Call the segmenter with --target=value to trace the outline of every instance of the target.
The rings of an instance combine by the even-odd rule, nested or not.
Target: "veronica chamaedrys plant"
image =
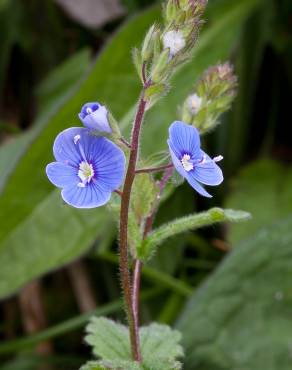
[[[203,118],[198,118],[204,104],[208,104],[217,97],[211,87],[214,79],[212,69],[202,78],[205,83],[199,83],[197,91],[192,91],[181,111],[183,118],[170,124],[168,144],[169,148],[168,161],[158,167],[153,163],[146,167],[139,151],[141,131],[145,114],[170,88],[169,80],[178,66],[190,59],[197,40],[207,0],[167,0],[163,8],[164,23],[152,25],[146,35],[141,47],[134,49],[133,58],[142,86],[138,101],[130,141],[121,136],[117,123],[105,107],[98,103],[85,103],[78,116],[85,127],[70,128],[60,133],[56,139],[53,150],[57,162],[47,165],[47,174],[51,182],[62,189],[62,197],[69,205],[79,208],[94,208],[110,202],[113,215],[119,214],[119,268],[128,326],[122,325],[105,318],[93,318],[87,328],[86,342],[93,347],[93,353],[98,359],[83,366],[82,370],[116,369],[123,370],[173,370],[182,368],[183,349],[179,343],[181,338],[181,334],[165,325],[153,324],[143,327],[139,326],[139,298],[141,275],[143,264],[147,263],[159,245],[170,237],[186,231],[217,222],[242,220],[247,217],[246,213],[215,208],[205,212],[186,216],[153,230],[153,223],[162,197],[175,169],[201,195],[211,197],[202,185],[219,185],[223,180],[223,174],[217,163],[222,157],[210,158],[200,147],[200,133],[205,131]],[[226,96],[226,90],[223,86],[229,74],[225,72],[226,67],[220,68],[216,67],[216,90],[222,87],[221,96]],[[230,103],[220,106],[220,113],[230,107]],[[213,120],[207,119],[207,129]],[[116,192],[114,199],[110,200],[112,192]]]

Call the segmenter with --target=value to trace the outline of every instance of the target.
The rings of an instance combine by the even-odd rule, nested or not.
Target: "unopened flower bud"
[[[171,57],[173,56],[183,49],[186,45],[186,41],[182,32],[178,30],[172,30],[167,32],[166,32],[163,37],[163,43],[164,49],[169,48]]]
[[[92,103],[88,103],[84,104],[78,116],[84,125],[86,127],[97,131],[106,133],[111,134],[112,130],[109,123],[108,116],[108,112],[105,106],[100,105],[98,102],[90,102]]]
[[[208,68],[196,85],[194,93],[188,96],[183,105],[181,112],[181,117],[184,121],[193,125],[199,130],[201,134],[205,133],[214,128],[219,122],[219,116],[224,112],[228,110],[235,96],[237,81],[237,79],[233,71],[233,67],[228,63],[224,63]]]
[[[143,62],[146,62],[150,60],[157,46],[157,42],[161,43],[160,42],[160,33],[158,28],[154,25],[152,25],[145,37],[142,47],[141,54]]]

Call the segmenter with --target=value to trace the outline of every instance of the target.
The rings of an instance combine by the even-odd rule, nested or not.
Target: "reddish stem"
[[[132,299],[134,319],[134,326],[138,332],[139,329],[139,295],[141,278],[141,274],[143,265],[140,260],[136,259],[134,263],[133,286],[133,292]],[[147,235],[152,229],[153,224],[155,217],[159,204],[161,196],[166,185],[173,172],[173,166],[168,166],[165,170],[164,174],[159,184],[159,192],[157,196],[156,201],[149,215],[146,219],[143,235],[143,239],[145,239]]]
[[[138,155],[139,139],[141,127],[145,111],[146,103],[143,97],[143,92],[139,101],[139,102],[133,128],[129,161],[124,184],[123,193],[121,199],[120,222],[120,245],[119,245],[121,281],[125,299],[127,315],[129,324],[131,347],[133,359],[141,363],[142,359],[140,350],[139,335],[139,330],[134,313],[132,302],[132,294],[130,274],[128,266],[128,216],[131,192],[132,187],[135,176],[136,164]]]

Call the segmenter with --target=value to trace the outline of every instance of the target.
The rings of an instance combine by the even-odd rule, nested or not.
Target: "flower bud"
[[[149,61],[154,53],[156,46],[157,40],[160,44],[160,40],[159,30],[157,26],[153,24],[147,33],[144,40],[141,51],[142,61],[145,62]]]
[[[105,106],[100,105],[98,102],[91,102],[83,105],[81,111],[78,115],[84,126],[91,129],[101,132],[111,134],[112,130],[108,119],[108,112]]]
[[[188,96],[183,105],[181,113],[181,118],[186,122],[195,126],[199,130],[201,134],[206,132],[214,128],[219,123],[218,119],[221,114],[229,109],[232,102],[236,94],[237,79],[233,72],[233,68],[228,62],[211,67],[204,73],[202,77],[196,85],[195,92]]]

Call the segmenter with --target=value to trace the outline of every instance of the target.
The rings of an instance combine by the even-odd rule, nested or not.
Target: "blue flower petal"
[[[212,194],[211,196],[196,180],[191,172],[188,172],[185,177],[189,184],[201,195],[207,197],[212,198]]]
[[[80,180],[77,174],[78,174],[78,169],[60,162],[53,162],[49,164],[48,164],[46,168],[46,173],[50,181],[56,186],[61,188],[75,184],[76,187]]]
[[[96,102],[92,103],[87,103],[82,107],[81,111],[78,116],[84,125],[86,127],[90,129],[96,130],[101,132],[110,133],[112,132],[108,119],[108,112],[105,106],[103,106]]]
[[[75,185],[69,186],[71,187],[66,187],[62,190],[61,195],[64,201],[68,204],[76,208],[93,208],[101,206],[107,203],[111,196],[111,191],[106,191],[93,183],[85,187],[79,187]]]
[[[83,159],[80,153],[77,149],[76,143],[76,139],[80,134],[80,137],[87,134],[88,130],[86,128],[76,127],[72,127],[74,128],[69,128],[63,131],[56,137],[53,148],[54,155],[57,161],[72,165],[78,167],[80,163]]]
[[[174,151],[173,151],[169,140],[168,139],[169,150],[171,155],[172,161],[176,169],[182,177],[186,177],[186,172],[182,165],[181,161],[177,158]]]
[[[169,144],[175,155],[179,158],[184,154],[191,154],[195,158],[199,158],[200,152],[200,137],[197,129],[180,121],[176,121],[172,123],[169,129]]]
[[[198,181],[204,184],[209,185],[214,185],[212,186],[219,185],[223,180],[223,175],[222,171],[218,165],[205,153],[201,150],[202,156],[204,159],[203,161],[195,165],[194,171],[190,171],[192,172],[192,177],[193,177]]]
[[[82,138],[83,139],[82,143],[87,160],[92,163],[95,170],[97,172],[96,177],[96,181],[107,189],[112,191],[118,188],[122,183],[124,177],[126,160],[124,153],[120,148],[109,140],[103,137],[98,137],[91,135],[87,135]]]

